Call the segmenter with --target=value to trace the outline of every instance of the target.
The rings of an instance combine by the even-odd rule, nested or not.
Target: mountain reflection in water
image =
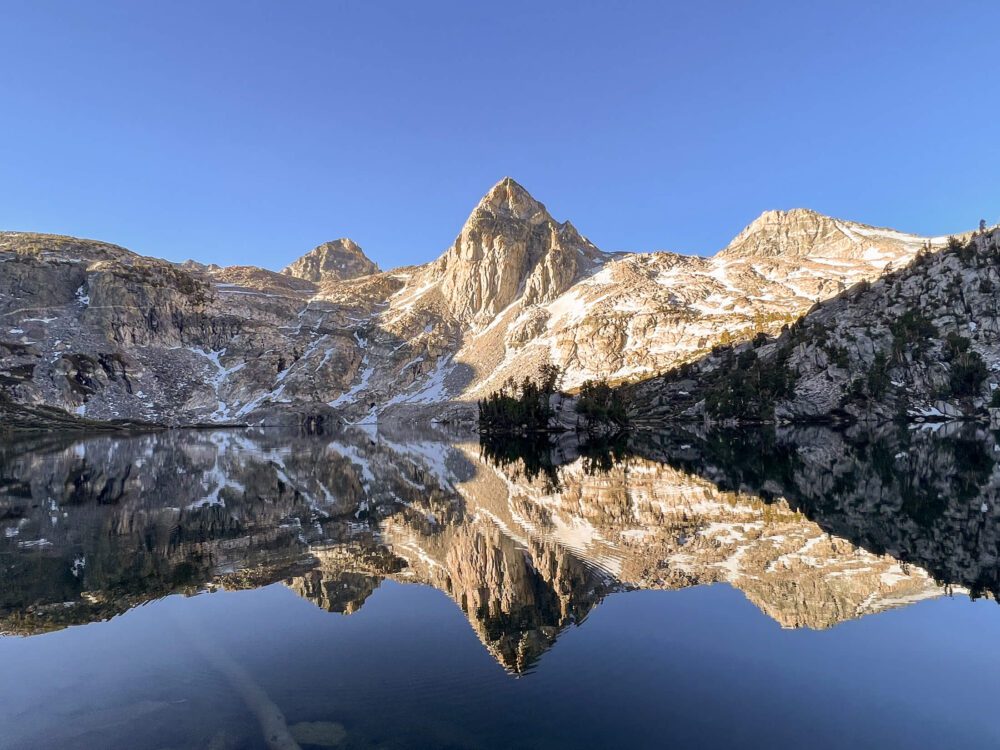
[[[628,443],[604,444],[451,441],[443,434],[351,429],[330,437],[293,437],[236,431],[159,433],[127,437],[103,436],[67,441],[51,438],[5,445],[0,453],[0,553],[5,583],[0,594],[0,631],[31,634],[108,618],[166,594],[254,588],[278,581],[329,612],[355,613],[384,579],[429,584],[453,598],[488,651],[511,673],[527,672],[567,626],[581,622],[610,592],[639,589],[673,589],[727,581],[782,627],[817,629],[958,590],[997,597],[1000,541],[996,436],[966,427],[933,431],[890,428],[878,434],[811,429],[703,433],[687,430]]]

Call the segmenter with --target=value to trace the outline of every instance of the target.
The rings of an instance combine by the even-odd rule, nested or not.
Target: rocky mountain
[[[170,431],[132,436],[46,437],[0,446],[0,549],[5,583],[0,592],[0,631],[27,634],[110,617],[164,594],[255,587],[280,581],[327,612],[355,613],[384,579],[433,585],[453,599],[490,653],[514,673],[529,670],[565,629],[580,623],[611,592],[638,589],[670,590],[720,582],[731,584],[781,626],[820,628],[961,589],[994,596],[1000,590],[995,516],[999,509],[995,436],[984,430],[944,435],[931,432],[845,435],[818,429],[753,437],[688,431],[665,434],[605,461],[570,440],[555,447],[555,479],[531,473],[521,457],[501,464],[485,459],[477,444],[449,442],[438,433],[352,430],[313,438],[243,431]]]
[[[352,279],[380,272],[378,266],[365,256],[361,248],[349,238],[343,238],[323,243],[282,270],[282,274],[312,282],[337,281]]]
[[[571,388],[594,376],[617,381],[646,379],[703,356],[718,344],[777,331],[820,301],[907,264],[924,248],[944,242],[829,218],[809,211],[768,212],[751,224],[726,248],[709,258],[668,253],[607,253],[598,249],[569,222],[558,222],[521,185],[506,177],[476,205],[452,246],[432,263],[380,272],[349,239],[324,244],[278,274],[260,268],[167,263],[103,243],[48,235],[0,232],[0,386],[7,397],[0,408],[49,406],[92,421],[125,420],[173,424],[345,420],[352,422],[405,417],[472,418],[475,399],[511,377],[519,379],[550,362],[565,369],[564,387]]]
[[[697,362],[628,389],[637,420],[699,419],[762,421],[935,419],[978,416],[985,419],[1000,381],[1000,312],[995,291],[1000,287],[1000,228],[953,239],[943,250],[924,252],[907,265],[870,282],[864,281],[818,305],[774,339],[763,336],[751,342],[718,349]]]

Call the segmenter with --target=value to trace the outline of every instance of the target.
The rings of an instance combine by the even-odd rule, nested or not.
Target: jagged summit
[[[603,254],[580,234],[569,222],[559,223],[548,213],[543,204],[533,198],[526,189],[506,176],[488,192],[472,212],[452,246],[430,268],[452,313],[461,320],[482,324],[491,321],[497,313],[519,299],[526,305],[552,300],[576,281],[584,271],[603,259]]]
[[[342,238],[321,244],[282,270],[282,274],[314,282],[351,279],[379,272],[378,266],[365,255],[359,245],[349,238]]]
[[[510,177],[504,177],[490,189],[488,193],[483,197],[470,217],[470,221],[480,214],[487,213],[513,219],[538,223],[551,218],[543,204],[533,198],[526,189]]]

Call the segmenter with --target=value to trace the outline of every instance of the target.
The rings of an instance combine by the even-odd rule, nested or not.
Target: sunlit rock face
[[[437,281],[450,311],[458,320],[481,326],[492,322],[500,312],[516,301],[525,307],[554,300],[603,258],[603,254],[581,236],[571,224],[555,222],[543,205],[532,198],[525,189],[509,178],[505,178],[488,193],[473,211],[452,247],[428,269],[428,276]]]
[[[342,238],[329,242],[323,243],[282,270],[282,274],[315,283],[347,280],[378,273],[380,268],[365,255],[359,245],[349,238]]]
[[[747,339],[759,331],[776,332],[819,300],[905,264],[933,240],[825,217],[810,211],[766,212],[712,258],[668,253],[604,253],[567,221],[558,221],[516,181],[505,177],[475,207],[451,247],[431,263],[381,273],[354,242],[344,239],[322,244],[279,273],[255,267],[168,263],[101,242],[30,233],[0,232],[0,413],[12,420],[18,407],[43,405],[58,408],[74,419],[151,421],[171,424],[321,422],[328,427],[339,419],[439,416],[470,419],[475,399],[512,376],[519,379],[550,363],[564,368],[566,388],[593,376],[619,380],[644,378],[703,355],[721,341]]]
[[[328,612],[349,614],[359,609],[384,578],[432,585],[454,599],[491,655],[512,672],[528,671],[565,628],[581,622],[608,593],[638,589],[673,589],[713,583],[731,584],[781,626],[820,628],[941,594],[945,587],[995,597],[1000,589],[997,447],[993,435],[971,429],[952,434],[922,432],[842,433],[813,429],[778,433],[670,433],[607,455],[570,444],[555,447],[539,473],[527,469],[535,460],[496,464],[480,446],[411,431],[349,432],[309,438],[239,431],[194,432],[5,443],[0,453],[0,552],[5,582],[0,598],[2,631],[29,633],[112,617],[144,601],[177,592],[191,594],[216,588],[251,588],[279,581]]]

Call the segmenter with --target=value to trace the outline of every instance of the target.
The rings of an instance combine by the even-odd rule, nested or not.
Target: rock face
[[[313,282],[338,281],[356,278],[380,272],[378,266],[366,257],[360,247],[350,238],[341,238],[318,246],[282,270],[282,274]]]
[[[890,420],[897,417],[922,420],[977,416],[986,419],[993,392],[1000,386],[1000,315],[995,294],[1000,285],[1000,228],[951,240],[944,249],[922,254],[910,263],[870,283],[864,282],[818,305],[779,336],[717,350],[689,368],[682,368],[629,389],[638,419],[701,418],[749,420]]]
[[[787,261],[815,257],[855,262],[860,260],[891,263],[906,255],[906,249],[914,243],[916,237],[889,229],[871,227],[827,217],[807,209],[793,209],[788,211],[766,211],[743,230],[719,255],[723,258],[744,258],[767,259],[780,258]]]
[[[767,212],[712,258],[667,253],[613,254],[600,251],[568,222],[557,222],[522,186],[505,177],[477,204],[452,246],[430,264],[380,272],[349,239],[324,244],[278,274],[258,267],[168,263],[104,243],[47,235],[0,232],[0,387],[13,405],[54,408],[90,420],[132,420],[173,424],[289,421],[374,420],[391,417],[472,417],[475,400],[511,376],[519,379],[550,363],[565,368],[564,387],[572,388],[588,378],[603,377],[616,381],[645,379],[704,356],[717,344],[777,331],[821,300],[908,263],[933,240],[824,217],[809,211]]]
[[[505,178],[484,197],[470,216],[453,246],[427,270],[426,277],[438,283],[451,314],[460,322],[483,326],[493,321],[499,313],[516,301],[525,307],[552,301],[565,291],[586,272],[602,261],[604,256],[568,222],[560,224],[553,220],[543,205],[532,198],[525,189],[509,178]]]

